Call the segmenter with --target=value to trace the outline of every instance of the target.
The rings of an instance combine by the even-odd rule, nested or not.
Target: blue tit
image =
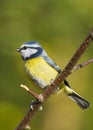
[[[31,42],[27,42],[21,45],[21,47],[17,49],[18,53],[19,51],[22,57],[23,62],[24,61],[25,70],[27,74],[36,86],[38,86],[43,89],[49,86],[51,83],[57,76],[62,70],[60,68],[48,55],[46,52],[38,42],[34,41],[29,41]],[[66,81],[68,80],[64,80],[64,84],[63,82],[62,85],[58,88],[63,89],[64,93],[75,102],[83,109],[85,109],[89,107],[90,105],[90,103],[86,100],[83,98],[73,90],[71,88],[68,82]]]

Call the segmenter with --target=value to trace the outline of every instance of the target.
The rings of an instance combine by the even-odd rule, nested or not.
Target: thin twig
[[[25,85],[22,84],[19,86],[23,88],[34,97],[39,100],[39,98],[38,94],[33,91],[30,89]]]
[[[43,102],[43,98],[42,94],[38,94],[30,89],[25,85],[21,84],[20,87],[22,87],[24,89],[35,98],[40,102]]]
[[[78,70],[79,69],[88,65],[89,64],[93,63],[93,58],[91,59],[90,59],[84,62],[73,67],[73,69],[71,73]]]
[[[73,68],[80,58],[90,44],[90,43],[93,38],[93,28],[91,31],[84,41],[80,46],[73,56],[64,69],[60,74],[48,88],[47,86],[47,88],[42,94],[42,95],[44,99],[43,101],[46,101],[49,96],[54,92],[61,83],[71,72]],[[44,102],[38,102],[38,103],[33,105],[33,109],[30,109],[23,119],[19,124],[15,130],[23,130],[28,124],[32,118],[39,109],[40,107],[43,103]]]

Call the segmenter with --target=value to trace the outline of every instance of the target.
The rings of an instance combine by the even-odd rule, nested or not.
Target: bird
[[[53,82],[58,75],[59,74],[62,72],[61,68],[53,61],[51,57],[49,57],[47,53],[41,45],[36,41],[30,41],[23,43],[17,50],[21,55],[22,59],[24,63],[24,65],[25,71],[28,76],[35,85],[43,89],[46,89],[51,83],[52,82]],[[65,94],[77,104],[78,104],[79,107],[83,109],[83,110],[88,108],[90,105],[90,104],[87,100],[82,97],[76,92],[73,90],[67,80],[65,79],[61,85],[59,87],[59,92],[62,89]]]

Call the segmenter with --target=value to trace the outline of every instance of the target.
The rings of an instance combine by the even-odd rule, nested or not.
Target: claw
[[[31,110],[34,110],[34,106],[38,104],[40,102],[37,100],[33,101],[33,99],[30,106]],[[39,109],[41,112],[43,109],[43,107],[41,105]]]

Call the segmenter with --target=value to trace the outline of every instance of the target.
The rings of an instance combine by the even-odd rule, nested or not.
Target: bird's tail
[[[65,94],[75,102],[83,109],[87,109],[90,105],[90,103],[86,100],[83,98],[69,87],[67,86],[65,86],[64,89]]]

